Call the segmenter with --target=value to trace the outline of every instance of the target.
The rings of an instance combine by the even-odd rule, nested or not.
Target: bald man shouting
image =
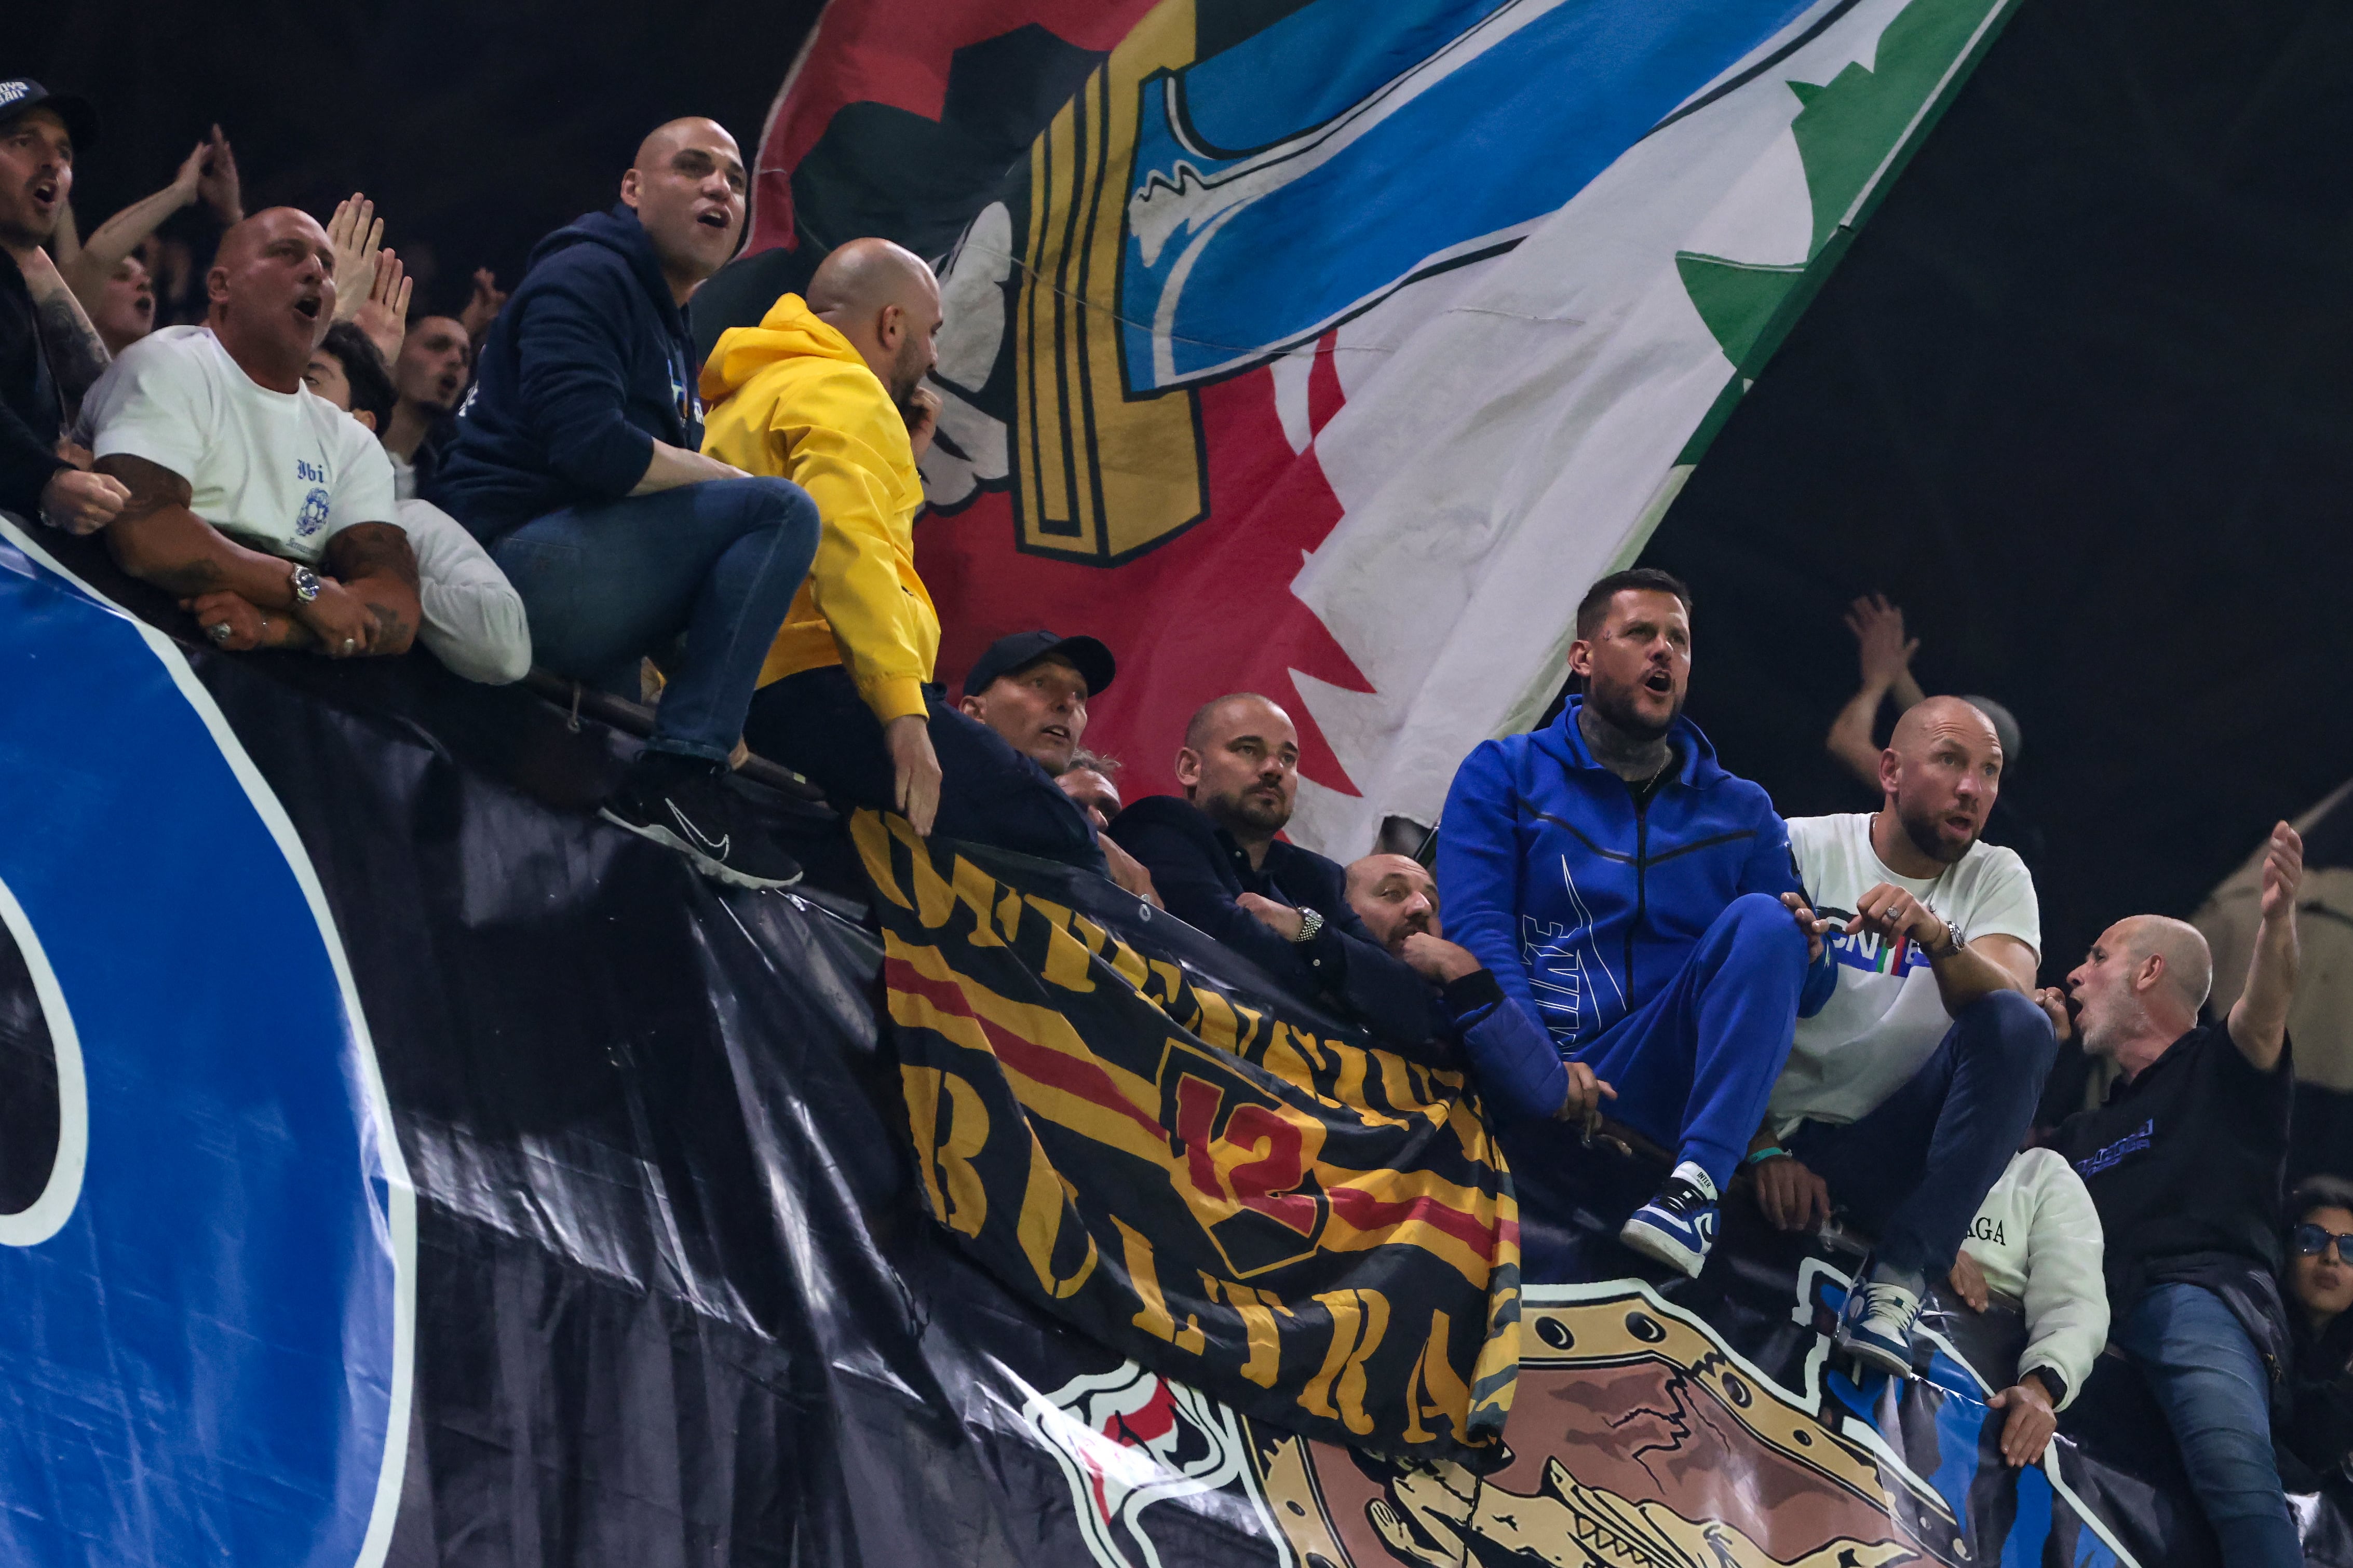
[[[2290,1361],[2289,1332],[2274,1281],[2295,1074],[2285,1033],[2300,957],[2295,907],[2303,869],[2301,837],[2284,821],[2273,827],[2263,865],[2260,924],[2243,992],[2221,1024],[2198,1023],[2211,982],[2211,956],[2200,932],[2182,921],[2147,914],[2118,921],[2100,936],[2064,985],[2039,994],[2055,1026],[2122,1072],[2105,1104],[2069,1117],[2050,1141],[2084,1180],[2103,1223],[2114,1342],[2144,1372],[2180,1444],[2189,1480],[2219,1537],[2226,1568],[2289,1568],[2304,1560],[2277,1473],[2268,1419],[2274,1375]]]
[[[670,121],[648,135],[620,182],[618,204],[549,235],[480,347],[478,380],[459,410],[456,437],[426,493],[488,545],[526,605],[537,661],[569,679],[636,700],[645,657],[660,662],[666,678],[651,737],[600,813],[609,823],[683,853],[704,875],[741,886],[773,889],[797,880],[800,871],[724,782],[769,644],[806,577],[818,545],[817,510],[799,487],[704,457],[695,351],[682,310],[694,290],[733,256],[744,222],[745,171],[734,139],[713,121]]]
[[[702,374],[702,394],[711,405],[704,453],[751,473],[793,479],[815,500],[823,527],[813,572],[772,635],[745,732],[752,750],[802,772],[839,805],[898,810],[921,832],[988,843],[1103,872],[1106,866],[1092,823],[1048,775],[984,723],[949,705],[934,678],[941,628],[914,562],[913,525],[924,499],[916,464],[931,443],[939,399],[923,385],[943,318],[938,281],[922,258],[883,238],[861,238],[837,247],[816,268],[806,295],[782,295],[756,325],[721,333]]]
[[[366,431],[303,385],[303,372],[334,317],[333,254],[324,229],[307,214],[280,206],[248,216],[224,235],[207,278],[207,323],[160,330],[129,347],[84,398],[79,438],[94,452],[96,470],[120,480],[130,498],[105,530],[111,554],[126,573],[179,595],[206,637],[227,651],[301,646],[333,658],[404,653],[420,624],[416,557],[396,517],[391,466]]]
[[[2002,750],[1991,721],[1962,699],[1937,696],[1906,710],[1879,761],[1880,810],[1789,822],[1790,847],[1806,893],[1784,899],[1826,943],[1836,985],[1820,1010],[1797,1023],[1792,1048],[1748,1157],[1766,1216],[1787,1230],[1811,1226],[1838,1205],[1877,1238],[1840,1326],[1839,1343],[1868,1365],[1902,1376],[1912,1369],[1911,1330],[1928,1281],[1949,1272],[1967,1227],[2023,1139],[2056,1047],[2051,1026],[2030,994],[2040,961],[2039,908],[2030,875],[2017,854],[1979,838],[2001,783]],[[2056,1408],[2074,1392],[2047,1367],[2029,1389]]]

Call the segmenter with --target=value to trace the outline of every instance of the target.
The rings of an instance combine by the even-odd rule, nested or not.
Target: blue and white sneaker
[[[1909,1376],[1914,1369],[1911,1331],[1921,1307],[1921,1293],[1895,1280],[1874,1277],[1852,1288],[1842,1310],[1834,1344],[1869,1368],[1897,1377]]]
[[[1695,1162],[1680,1163],[1656,1196],[1631,1215],[1619,1233],[1621,1245],[1695,1279],[1702,1272],[1719,1227],[1720,1206],[1715,1184]]]

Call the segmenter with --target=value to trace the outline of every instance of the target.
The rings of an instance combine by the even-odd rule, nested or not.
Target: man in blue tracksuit
[[[1779,900],[1800,890],[1783,824],[1762,788],[1721,769],[1704,735],[1681,714],[1690,669],[1689,594],[1672,575],[1645,567],[1605,576],[1580,603],[1568,665],[1585,689],[1546,731],[1482,743],[1459,769],[1445,807],[1437,868],[1452,936],[1494,973],[1508,1003],[1545,1027],[1562,1061],[1537,1089],[1497,1094],[1496,1086],[1529,1084],[1522,1063],[1482,1067],[1479,1034],[1463,1039],[1500,1114],[1525,1213],[1575,1199],[1546,1192],[1549,1121],[1576,1121],[1608,1097],[1614,1117],[1676,1152],[1674,1173],[1620,1233],[1626,1245],[1696,1277],[1715,1237],[1720,1195],[1757,1130],[1788,1052],[1803,992],[1817,1007],[1829,990],[1819,943]]]
[[[732,257],[744,220],[745,172],[734,140],[713,121],[686,118],[657,128],[640,146],[612,210],[585,216],[544,239],[490,332],[430,496],[489,547],[523,600],[537,658],[559,674],[635,700],[642,658],[662,659],[667,679],[650,740],[600,813],[610,823],[684,853],[705,875],[741,886],[778,887],[800,875],[725,783],[765,658],[812,564],[819,536],[818,511],[805,491],[786,479],[755,477],[703,455],[697,360],[682,310],[692,291]]]

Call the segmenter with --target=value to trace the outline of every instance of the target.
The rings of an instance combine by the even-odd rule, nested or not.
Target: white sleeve
[[[520,595],[488,552],[461,525],[430,502],[412,500],[396,502],[397,521],[409,537],[418,563],[420,600],[424,623],[419,634],[428,648],[455,674],[485,684],[505,684],[521,679],[530,668],[532,653],[527,616]]]
[[[2046,1149],[2027,1155],[2037,1162],[2031,1190],[2034,1206],[2029,1235],[2024,1306],[2029,1342],[2021,1359],[2021,1373],[2044,1365],[2055,1371],[2068,1384],[2062,1409],[2080,1393],[2107,1340],[2110,1317],[2104,1274],[2104,1235],[2097,1211],[2080,1176],[2063,1159]]]
[[[344,446],[339,455],[330,504],[331,527],[320,544],[348,528],[372,522],[394,523],[397,521],[392,468],[381,447],[364,426],[346,416],[341,422],[350,427],[348,433],[339,431]]]
[[[1994,845],[1995,857],[1985,883],[1960,921],[1968,938],[1992,934],[2009,935],[2025,942],[2040,958],[2042,951],[2039,903],[2029,870],[2015,852]]]
[[[86,398],[79,420],[80,430],[95,458],[124,454],[152,462],[193,483],[198,475],[213,426],[213,389],[177,338],[134,345],[110,367]]]

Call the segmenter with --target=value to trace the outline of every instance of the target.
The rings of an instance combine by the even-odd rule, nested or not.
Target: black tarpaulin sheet
[[[76,590],[39,556],[47,544],[101,578],[103,556],[16,533],[0,561],[0,671],[9,818],[0,871],[83,1032],[89,1161],[79,1203],[47,1240],[0,1246],[17,1342],[5,1360],[0,1555],[27,1564],[148,1563],[477,1564],[1231,1564],[2045,1563],[2202,1563],[2213,1553],[2147,1397],[2121,1363],[2103,1362],[2043,1468],[2017,1476],[1985,1459],[1983,1395],[2014,1367],[2017,1314],[1938,1312],[1921,1378],[1852,1384],[1823,1353],[1846,1260],[1757,1232],[1736,1200],[1718,1264],[1688,1284],[1630,1276],[1605,1220],[1655,1174],[1597,1152],[1591,1225],[1546,1240],[1556,1277],[1523,1292],[1525,1360],[1500,1463],[1486,1472],[1383,1459],[1258,1421],[1055,1322],[959,1254],[923,1212],[893,1050],[880,1027],[880,952],[832,826],[776,813],[820,868],[805,895],[727,892],[585,813],[628,744],[522,692],[466,687],[422,658],[374,668],[234,658],[174,644]],[[146,1049],[107,1009],[143,998],[162,1010]],[[32,964],[5,971],[14,1041],[35,1038],[22,991]],[[2321,1515],[2315,1560],[2341,1561],[2342,1519]],[[263,919],[279,898],[318,917],[306,933]],[[236,989],[176,950],[259,974]],[[164,625],[168,608],[114,584]]]

